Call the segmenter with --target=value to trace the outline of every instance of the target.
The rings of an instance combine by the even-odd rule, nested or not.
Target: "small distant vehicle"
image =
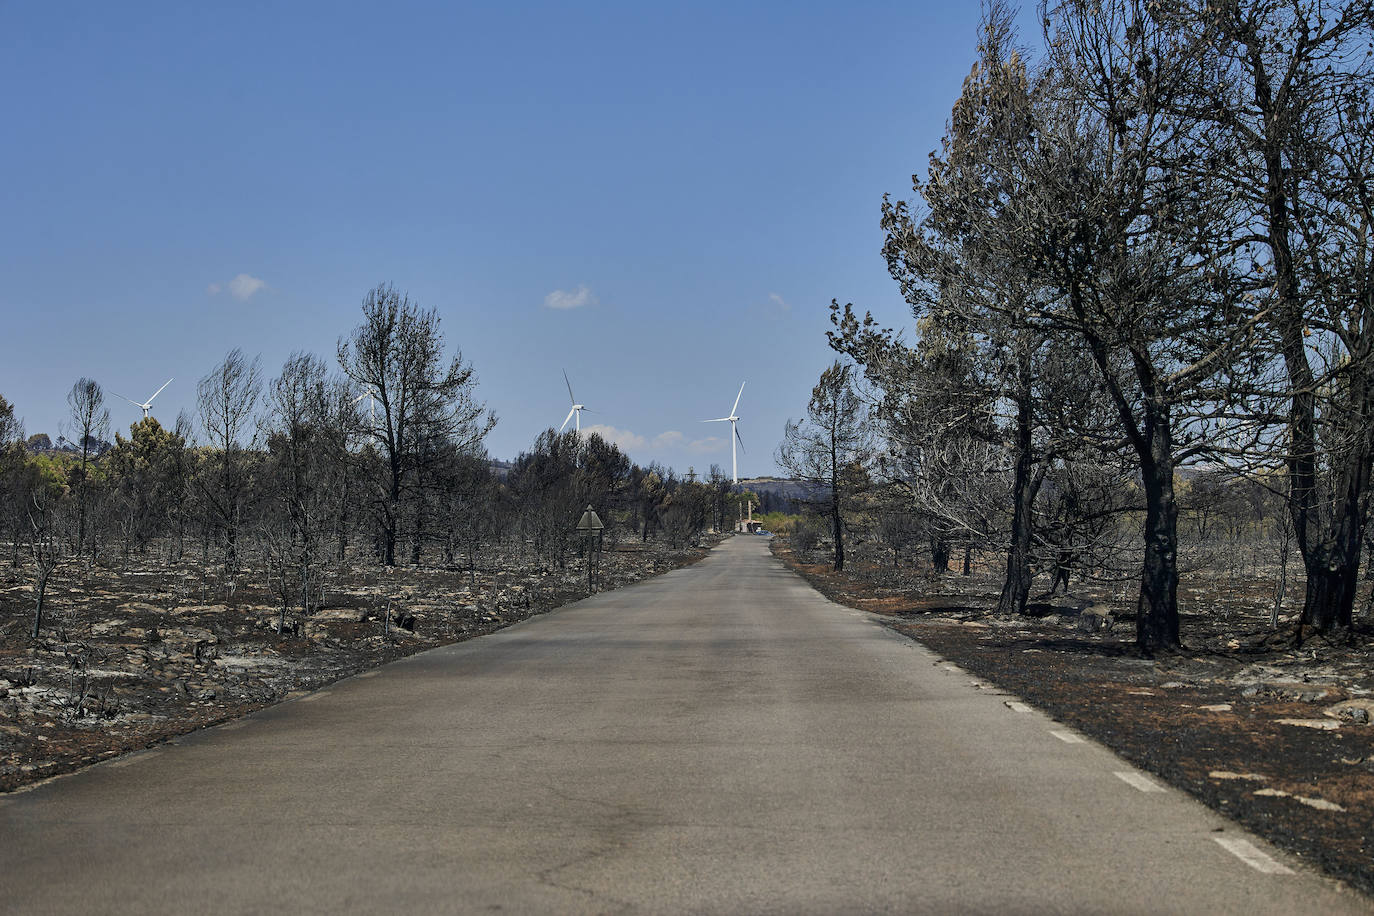
[[[765,529],[757,529],[755,533],[762,536],[771,536],[771,532]]]

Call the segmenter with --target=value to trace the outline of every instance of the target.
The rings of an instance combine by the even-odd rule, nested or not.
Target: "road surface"
[[[701,913],[1369,913],[1369,902],[1312,874],[1180,793],[1162,788],[1111,754],[887,630],[866,614],[830,603],[770,556],[764,538],[736,537],[695,566],[588,600],[486,637],[418,655],[223,726],[0,799],[0,911],[19,914],[72,913],[694,912]]]

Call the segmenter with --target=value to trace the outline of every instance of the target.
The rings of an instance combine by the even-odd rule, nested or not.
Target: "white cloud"
[[[755,300],[748,305],[750,315],[760,320],[773,321],[782,321],[789,320],[793,310],[792,304],[777,292],[769,292],[765,301]]]
[[[675,430],[665,431],[650,438],[632,431],[619,429],[605,424],[596,424],[582,428],[583,435],[595,433],[627,452],[641,452],[647,449],[658,450],[674,448],[679,446],[686,437],[680,432]]]
[[[604,424],[595,424],[583,428],[582,432],[587,435],[594,433],[607,441],[616,445],[624,451],[636,451],[641,450],[647,446],[648,440],[643,436],[628,430],[623,430]]]
[[[545,307],[560,310],[574,309],[591,304],[596,304],[599,300],[586,285],[580,285],[574,290],[556,290],[546,295],[544,302]]]
[[[265,286],[264,280],[240,272],[227,284],[230,294],[241,301],[247,300]]]
[[[206,289],[208,295],[215,296],[226,290],[235,298],[241,301],[246,301],[266,286],[265,281],[245,273],[240,273],[226,284],[210,283]]]
[[[687,445],[688,450],[697,454],[702,454],[716,451],[722,448],[727,441],[719,437],[712,436],[701,439],[694,440]]]

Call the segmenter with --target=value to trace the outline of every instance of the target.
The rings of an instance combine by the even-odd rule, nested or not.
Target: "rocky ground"
[[[774,552],[834,601],[884,615],[892,628],[911,636],[976,677],[1012,692],[1273,842],[1368,894],[1374,894],[1374,669],[1374,626],[1364,619],[1351,641],[1338,643],[1315,639],[1293,646],[1294,617],[1281,614],[1278,630],[1271,628],[1268,609],[1273,583],[1266,579],[1187,583],[1180,600],[1185,651],[1153,659],[1142,658],[1134,647],[1134,623],[1121,588],[1095,587],[1031,605],[1028,616],[1005,617],[994,614],[999,585],[994,571],[936,577],[874,564],[850,563],[844,575],[835,574],[819,552],[797,558],[782,539],[774,539]]]
[[[228,588],[191,559],[171,567],[149,560],[108,568],[61,570],[49,587],[47,621],[39,638],[32,639],[32,590],[21,570],[0,570],[0,793],[235,717],[405,655],[491,632],[587,595],[584,561],[574,559],[566,570],[542,571],[531,563],[510,559],[472,574],[459,568],[333,569],[326,572],[322,604],[303,620],[291,609],[284,634],[278,632],[280,605],[249,573]],[[629,543],[604,551],[597,590],[610,589],[695,562],[706,554],[704,547],[679,550]]]

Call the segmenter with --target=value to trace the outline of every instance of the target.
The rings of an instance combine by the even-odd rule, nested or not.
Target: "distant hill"
[[[757,494],[761,497],[763,511],[772,511],[795,512],[800,508],[800,504],[824,498],[827,494],[827,489],[821,486],[791,479],[771,477],[742,478],[738,485]]]
[[[47,433],[37,433],[28,437],[24,444],[27,451],[32,454],[79,454],[81,449],[79,444],[59,435],[55,443]],[[113,443],[88,436],[88,448],[90,453],[98,456],[113,448]]]

